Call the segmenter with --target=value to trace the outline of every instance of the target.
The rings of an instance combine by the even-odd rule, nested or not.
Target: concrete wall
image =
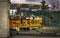
[[[8,5],[7,1],[3,1],[3,0],[2,1],[0,0],[0,37],[7,37],[8,33],[8,28],[9,30],[8,23]]]

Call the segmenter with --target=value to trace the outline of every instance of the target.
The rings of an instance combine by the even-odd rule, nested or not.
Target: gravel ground
[[[39,36],[14,36],[9,38],[60,38],[60,37],[51,37],[45,36],[47,37],[43,36],[45,37]]]

